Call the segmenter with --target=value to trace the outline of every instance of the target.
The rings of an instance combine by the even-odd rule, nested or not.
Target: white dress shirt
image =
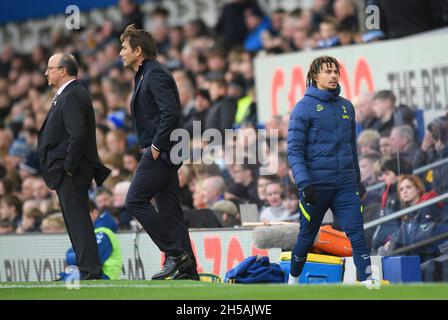
[[[58,90],[56,94],[56,95],[60,95],[65,88],[72,82],[76,80],[77,79],[72,79],[68,81],[61,86]]]

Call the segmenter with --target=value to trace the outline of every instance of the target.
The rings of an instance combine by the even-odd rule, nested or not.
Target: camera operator
[[[447,142],[448,138],[448,113],[447,115],[434,119],[427,127],[427,131],[421,145],[414,158],[414,168],[416,168],[435,162],[444,158],[448,157],[448,146]],[[433,189],[439,194],[441,194],[448,191],[448,163],[439,167],[433,168]]]

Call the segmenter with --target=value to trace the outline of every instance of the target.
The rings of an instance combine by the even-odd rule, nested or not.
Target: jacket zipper
[[[337,156],[336,154],[337,162],[337,177],[338,179],[340,169],[339,166],[339,140],[340,142],[339,137],[337,113],[337,105],[336,107],[334,103],[332,103],[331,102],[333,111],[335,124],[336,126],[336,132],[337,144],[336,142],[337,148]]]

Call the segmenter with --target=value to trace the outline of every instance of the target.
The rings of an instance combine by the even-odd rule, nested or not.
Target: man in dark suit
[[[237,104],[235,100],[231,97],[227,96],[228,86],[225,79],[217,79],[210,81],[210,87],[209,89],[210,97],[213,103],[209,110],[205,119],[205,130],[212,128],[218,129],[223,137],[225,134],[225,129],[232,129],[237,109]]]
[[[49,188],[56,190],[69,236],[77,258],[77,264],[80,270],[81,280],[96,279],[101,279],[101,266],[94,231],[89,212],[88,203],[88,191],[93,178],[99,187],[111,171],[100,163],[96,144],[94,111],[88,93],[76,79],[78,69],[76,60],[71,54],[54,54],[49,60],[45,74],[51,87],[57,90],[52,102],[51,108],[39,132],[38,143],[38,152],[42,175]]]
[[[131,25],[126,28],[120,39],[122,43],[121,55],[125,67],[130,67],[136,72],[134,89],[131,104],[131,112],[140,147],[142,148],[143,154],[135,173],[126,198],[126,206],[129,212],[134,215],[160,250],[165,253],[165,262],[161,270],[152,276],[152,280],[161,280],[169,278],[199,280],[188,231],[180,204],[180,189],[177,171],[180,165],[172,162],[170,152],[175,142],[170,141],[170,135],[172,131],[181,127],[181,110],[178,90],[172,75],[156,59],[156,44],[150,33]],[[154,197],[158,211],[149,201]]]

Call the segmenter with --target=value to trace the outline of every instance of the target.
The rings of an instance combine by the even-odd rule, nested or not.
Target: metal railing
[[[448,199],[448,193],[444,194],[436,197],[413,206],[401,210],[385,216],[369,222],[364,224],[364,229],[368,229],[384,223],[410,213],[416,211],[420,209]]]
[[[446,158],[432,163],[413,170],[413,174],[416,175],[420,174],[434,168],[448,164],[448,158]],[[367,187],[366,190],[368,192],[381,188],[386,184],[383,182],[381,182],[374,185]]]
[[[413,251],[439,241],[446,239],[448,239],[448,232],[443,233],[418,242],[409,245],[404,247],[399,248],[385,255],[389,256],[393,256],[400,255],[406,253],[410,251]]]

